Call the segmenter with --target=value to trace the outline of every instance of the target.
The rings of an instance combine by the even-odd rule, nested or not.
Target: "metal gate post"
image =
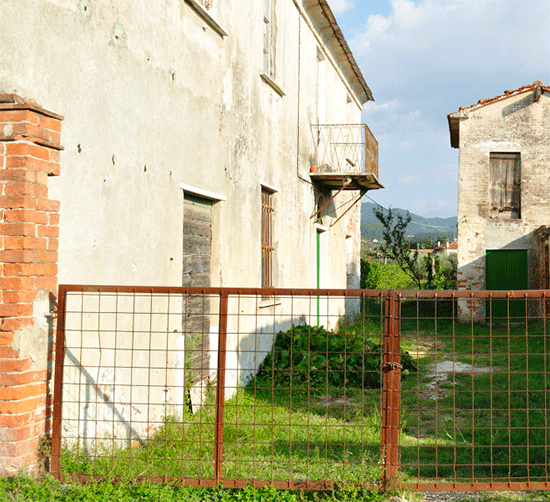
[[[382,490],[387,491],[395,487],[400,466],[399,457],[399,447],[401,376],[400,349],[400,310],[401,296],[395,291],[389,291],[385,296],[384,351],[384,356],[382,368],[383,375],[382,388],[382,416],[381,447],[382,469],[381,480]]]
[[[215,475],[217,484],[220,484],[222,480],[223,454],[224,418],[225,392],[226,360],[227,336],[228,292],[222,291],[220,295],[220,312],[219,329],[218,352],[217,382],[216,403],[216,412],[214,462]]]
[[[52,438],[50,472],[56,479],[61,479],[60,457],[61,455],[61,432],[62,410],[63,398],[62,400],[65,348],[65,323],[66,301],[66,291],[64,287],[60,285],[58,293],[58,309],[57,328],[55,342],[55,354],[54,387],[53,415],[52,426]]]

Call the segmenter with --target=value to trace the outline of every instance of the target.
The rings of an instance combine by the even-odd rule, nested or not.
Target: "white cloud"
[[[417,90],[421,82],[426,86],[421,92],[427,92],[441,81],[459,80],[472,74],[500,76],[507,73],[516,74],[518,69],[531,69],[549,75],[548,61],[550,54],[550,2],[545,0],[420,0],[415,2],[408,0],[391,0],[392,11],[386,16],[375,14],[368,17],[361,33],[350,42],[376,98],[378,83],[386,89],[393,87],[402,90],[411,82]],[[530,83],[537,77],[530,74],[527,81],[523,80],[518,86]]]
[[[403,177],[398,178],[397,183],[399,185],[405,185],[410,184],[416,182],[418,182],[418,178],[410,174],[409,176]]]
[[[405,140],[400,143],[397,146],[398,149],[407,150],[405,149],[410,149],[416,146],[416,143],[412,141],[408,140]]]
[[[431,213],[456,211],[457,175],[457,149],[451,149],[446,115],[457,110],[462,105],[471,105],[483,98],[489,98],[539,79],[550,85],[550,0],[391,0],[391,9],[375,10],[369,0],[353,0],[357,8],[344,14],[342,26],[345,33],[354,34],[348,41],[376,101],[365,104],[363,118],[379,142],[380,162],[380,180],[387,188],[376,195],[388,205],[419,210]],[[340,0],[342,4],[350,4],[352,0]],[[358,14],[361,9],[365,14],[362,20]]]
[[[338,14],[342,13],[347,10],[351,9],[353,7],[353,3],[348,0],[330,0],[329,5],[334,14]]]
[[[398,98],[392,100],[383,102],[369,102],[366,108],[366,112],[370,114],[382,112],[392,111],[398,109],[401,105],[401,104]]]

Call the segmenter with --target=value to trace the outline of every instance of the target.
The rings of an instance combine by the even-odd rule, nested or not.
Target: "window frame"
[[[275,252],[274,239],[274,221],[275,211],[274,196],[277,192],[272,189],[263,185],[261,187],[261,235],[260,239],[261,243],[261,288],[269,288],[273,287],[274,252]]]
[[[276,43],[277,31],[273,24],[275,4],[273,0],[264,0],[264,11],[262,17],[262,32],[263,40],[262,59],[260,75],[263,81],[271,87],[280,97],[284,97],[285,94],[280,85],[275,81],[276,75],[275,61],[276,57]]]
[[[272,50],[272,28],[271,24],[272,16],[272,0],[264,0],[263,29],[263,61],[262,66],[264,74],[271,78],[273,77]]]
[[[521,152],[490,152],[489,157],[489,169],[488,196],[490,215],[495,218],[508,219],[521,219]]]

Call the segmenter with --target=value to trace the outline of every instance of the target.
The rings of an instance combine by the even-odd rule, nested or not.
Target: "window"
[[[271,0],[264,0],[264,20],[263,43],[263,70],[265,74],[271,78],[273,77],[272,72],[272,54],[271,48],[272,44],[271,37]]]
[[[261,263],[262,267],[261,280],[261,287],[273,287],[273,255],[274,251],[273,240],[274,197],[274,192],[262,186],[261,195]]]
[[[490,153],[489,197],[490,209],[492,216],[501,218],[520,219],[521,203],[520,153]]]
[[[274,0],[264,0],[263,29],[263,58],[262,71],[260,71],[260,76],[264,82],[270,86],[280,97],[284,97],[285,93],[275,80],[276,76],[275,53],[277,34],[277,26],[275,16]]]
[[[325,57],[319,48],[317,50],[317,120],[318,124],[327,124],[326,117],[326,66],[327,62]]]

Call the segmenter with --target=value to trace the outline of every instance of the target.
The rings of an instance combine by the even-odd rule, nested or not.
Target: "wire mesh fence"
[[[328,489],[349,484],[388,489],[398,483],[414,490],[548,489],[548,374],[546,302],[550,292],[499,293],[493,292],[362,291],[163,288],[60,286],[51,470],[56,477],[89,480],[104,476],[174,482],[188,485],[236,487],[271,484],[280,488]]]
[[[529,292],[523,294],[483,292],[456,301],[452,297],[436,299],[428,297],[403,299],[401,306],[401,347],[410,353],[417,363],[417,372],[402,383],[401,389],[400,470],[417,489],[517,489],[548,489],[548,346],[548,324],[545,311],[547,292]],[[468,315],[461,317],[457,307],[468,302]],[[456,322],[457,314],[463,322]]]

